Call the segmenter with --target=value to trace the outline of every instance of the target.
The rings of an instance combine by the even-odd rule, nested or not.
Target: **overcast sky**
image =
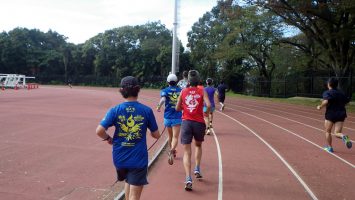
[[[0,31],[9,31],[17,27],[24,27],[30,29],[35,28],[40,30],[46,32],[50,29],[68,37],[68,41],[76,44],[85,42],[88,39],[106,30],[126,25],[139,25],[144,24],[149,21],[155,21],[160,20],[168,29],[172,30],[173,22],[174,0],[0,0]],[[211,10],[217,4],[217,0],[181,0],[179,8],[179,37],[185,46],[187,42],[187,38],[186,34],[194,23],[206,12]]]

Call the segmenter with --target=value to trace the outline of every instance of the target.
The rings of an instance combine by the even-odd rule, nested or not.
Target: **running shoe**
[[[170,150],[168,153],[168,161],[169,165],[173,165],[174,160],[173,156],[173,152]]]
[[[200,168],[199,167],[195,167],[194,172],[194,174],[197,179],[201,179],[202,177],[202,173],[201,175]]]
[[[349,150],[352,146],[352,143],[349,138],[348,136],[344,135],[342,138],[343,141]]]
[[[323,148],[325,149],[323,150],[325,150],[330,153],[333,153],[334,151],[332,147],[328,146],[327,146]]]
[[[222,105],[221,110],[224,111],[225,105]]]
[[[192,181],[191,177],[187,176],[189,177],[186,177],[185,186],[185,190],[188,191],[192,191]]]
[[[206,131],[206,135],[210,135],[210,130],[209,127]]]

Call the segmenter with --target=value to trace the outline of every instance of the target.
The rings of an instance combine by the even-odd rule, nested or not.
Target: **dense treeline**
[[[76,45],[66,42],[66,37],[50,30],[46,34],[36,29],[30,30],[23,28],[17,28],[7,33],[3,31],[0,35],[0,73],[11,73],[31,75],[38,77],[43,81],[54,81],[65,82],[69,79],[78,83],[83,82],[102,85],[108,85],[114,83],[123,76],[133,75],[139,78],[141,82],[152,83],[157,80],[161,80],[169,73],[171,66],[171,56],[172,36],[171,32],[163,25],[159,22],[151,22],[146,24],[137,26],[125,26],[105,31],[88,40],[83,44]],[[189,67],[189,57],[180,42],[180,69],[184,69]]]
[[[179,66],[180,72],[186,69],[197,68],[201,73],[203,78],[212,77],[219,80],[224,79],[234,91],[240,92],[244,88],[245,80],[252,80],[257,83],[262,93],[269,94],[273,87],[273,82],[290,77],[303,76],[326,76],[349,77],[354,68],[355,56],[355,4],[350,0],[334,0],[330,1],[318,0],[290,0],[284,1],[244,0],[242,5],[239,0],[219,0],[217,5],[203,15],[192,27],[188,35],[188,44],[189,52],[185,50],[180,42],[180,49]],[[66,37],[51,30],[45,33],[38,30],[29,30],[25,28],[17,28],[11,31],[0,33],[0,73],[16,73],[36,76],[48,81],[55,80],[66,81],[70,79],[77,83],[81,82],[104,85],[117,84],[117,80],[126,75],[133,75],[138,77],[141,81],[149,84],[161,81],[169,73],[171,66],[171,56],[172,32],[159,22],[151,22],[137,26],[126,26],[105,31],[88,40],[83,44],[74,45],[66,42]],[[346,78],[341,80],[341,85],[344,89],[349,88],[349,82]],[[306,84],[302,85],[306,88],[311,88]]]
[[[350,1],[295,0],[282,1],[246,0],[242,7],[236,0],[228,0],[224,1],[218,1],[217,5],[209,12],[205,13],[203,17],[193,25],[192,30],[188,33],[192,62],[207,76],[215,76],[225,79],[236,90],[242,88],[243,81],[235,81],[252,78],[259,83],[262,93],[270,94],[271,84],[274,80],[295,76],[332,75],[339,77],[348,77],[354,68],[355,56],[355,4]],[[340,84],[346,91],[349,86],[348,78]],[[291,30],[294,34],[284,34]]]

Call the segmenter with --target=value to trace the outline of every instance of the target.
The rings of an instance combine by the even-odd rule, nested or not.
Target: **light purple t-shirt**
[[[215,107],[214,96],[215,92],[215,88],[214,88],[210,86],[206,87],[205,87],[204,91],[205,89],[205,91],[208,95],[209,101],[210,99],[211,107]]]

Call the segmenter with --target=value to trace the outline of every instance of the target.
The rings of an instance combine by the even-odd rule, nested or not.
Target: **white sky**
[[[144,24],[149,21],[156,21],[160,20],[168,29],[172,30],[173,22],[174,0],[0,0],[0,31],[9,31],[17,27],[24,27],[30,29],[36,28],[46,33],[50,29],[68,37],[68,41],[76,44],[81,43],[98,34],[110,29],[126,25],[139,25]],[[217,0],[181,0],[179,8],[179,37],[185,46],[187,42],[187,33],[191,27],[205,12],[209,11],[217,4]]]

